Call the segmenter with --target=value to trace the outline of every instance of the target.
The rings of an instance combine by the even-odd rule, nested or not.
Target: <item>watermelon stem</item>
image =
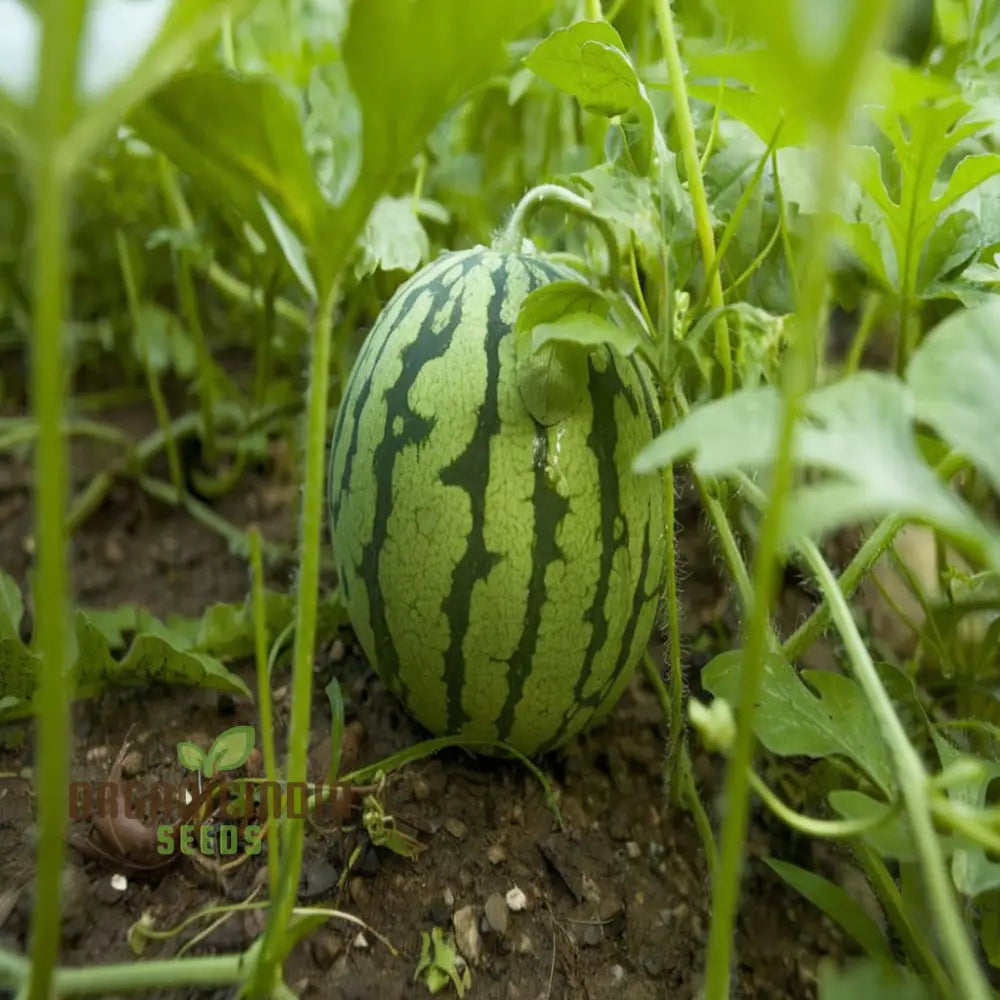
[[[516,205],[503,232],[494,242],[494,249],[503,252],[517,253],[521,251],[521,247],[527,225],[538,210],[545,206],[559,207],[567,212],[592,223],[598,228],[606,245],[608,254],[608,265],[606,275],[602,283],[610,287],[617,283],[620,269],[620,254],[614,231],[608,220],[598,215],[588,201],[574,192],[560,185],[550,183],[539,185],[529,190]]]

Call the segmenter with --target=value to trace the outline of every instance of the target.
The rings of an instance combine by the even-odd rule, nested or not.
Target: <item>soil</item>
[[[384,790],[384,809],[427,848],[411,861],[344,831],[307,830],[300,903],[340,909],[369,925],[364,930],[334,917],[291,952],[285,980],[299,997],[394,1000],[431,995],[415,973],[423,932],[470,925],[479,931],[478,957],[470,967],[472,1000],[695,998],[702,982],[710,890],[700,838],[688,815],[666,809],[662,771],[667,736],[654,694],[637,678],[606,725],[539,763],[559,797],[565,829],[558,830],[538,780],[522,765],[449,751],[402,768]],[[183,512],[152,500],[135,486],[122,482],[73,537],[72,557],[75,597],[92,608],[135,602],[158,614],[198,614],[213,602],[245,598],[248,570],[219,536]],[[265,872],[263,853],[224,876],[187,858],[151,875],[128,875],[125,889],[111,885],[115,869],[68,850],[61,962],[68,966],[136,960],[127,940],[130,927],[146,913],[158,929],[171,928],[204,908],[246,900]],[[777,878],[761,859],[773,855],[821,870],[825,863],[766,814],[754,811],[737,938],[734,997],[815,998],[818,963],[852,952],[829,921]],[[242,721],[259,727],[254,705],[207,690],[149,687],[114,690],[74,705],[70,757],[74,780],[103,780],[129,729],[134,748],[126,763],[138,781],[179,778],[175,744],[185,738],[207,747],[215,733]],[[362,736],[353,757],[360,766],[426,738],[382,687],[347,633],[316,653],[310,774],[321,768],[329,747],[329,709],[322,690],[333,674],[339,678],[352,731]],[[33,853],[32,732],[26,724],[0,729],[0,945],[25,951],[31,906]],[[720,583],[688,490],[682,534],[686,672],[695,689],[700,665],[735,638],[733,605]],[[270,540],[289,544],[294,537],[294,486],[281,462],[250,470],[237,489],[214,506],[236,524],[258,523]],[[0,564],[26,588],[30,559],[30,468],[0,457]],[[247,946],[262,926],[263,911],[237,912],[185,950],[188,955],[234,952]],[[694,760],[703,798],[717,827],[722,771],[717,761],[703,755]],[[290,704],[287,666],[275,678],[275,729],[279,754],[284,745]],[[206,918],[165,940],[150,942],[143,957],[168,958],[212,922]],[[108,456],[74,447],[75,488]],[[357,872],[338,894],[336,880],[353,843],[362,846]],[[485,917],[486,900],[519,888],[524,908],[512,911],[494,898]],[[172,998],[234,995],[228,989],[145,994]],[[140,413],[117,419],[138,435],[149,420]],[[290,566],[277,566],[270,583],[289,589]],[[252,666],[235,665],[254,690]]]

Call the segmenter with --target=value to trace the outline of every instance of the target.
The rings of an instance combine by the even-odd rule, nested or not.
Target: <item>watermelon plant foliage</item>
[[[689,811],[702,839],[711,892],[704,996],[729,997],[751,800],[758,800],[797,837],[832,840],[875,892],[879,922],[823,874],[773,856],[768,870],[831,918],[864,955],[818,969],[819,997],[987,999],[1000,959],[1000,847],[991,784],[998,776],[1000,641],[1000,303],[1000,5],[994,0],[781,0],[774,2],[355,0],[0,2],[0,271],[0,354],[31,362],[0,378],[0,448],[11,462],[33,461],[33,614],[27,629],[23,583],[0,572],[0,719],[38,721],[39,850],[31,956],[0,955],[0,983],[42,998],[54,981],[101,990],[100,970],[58,969],[60,871],[64,850],[69,702],[161,679],[259,699],[269,778],[277,772],[267,681],[282,653],[291,658],[292,715],[285,780],[304,777],[316,646],[349,623],[390,689],[439,737],[355,773],[360,782],[454,743],[535,753],[602,721],[639,660],[665,708],[665,797],[655,807]],[[231,553],[254,562],[254,595],[192,616],[75,606],[66,552],[121,481],[223,537]],[[294,822],[269,849],[269,922],[245,954],[212,957],[214,974],[252,996],[289,996],[281,968],[293,945],[327,918],[293,914],[304,830]],[[700,676],[710,707],[691,700],[678,520],[682,486],[691,485],[735,611]],[[217,502],[285,454],[299,518],[295,552],[223,517]],[[917,611],[890,606],[909,642],[882,635],[871,607],[887,560]],[[783,567],[806,579],[812,610],[785,635],[773,605]],[[156,429],[136,440],[103,414],[109,397],[148,400]],[[69,437],[107,450],[107,463],[67,497]],[[415,972],[431,990],[467,987],[438,938]],[[904,526],[928,537],[933,573],[909,565],[897,540]],[[345,704],[333,679],[330,774],[338,773]],[[724,786],[695,781],[694,754],[725,757]],[[261,563],[296,570],[287,591],[263,590]],[[406,586],[418,551],[427,596],[416,606]],[[491,399],[520,437],[479,421]],[[614,373],[625,387],[615,395],[590,392]],[[657,618],[663,664],[644,647]],[[239,671],[251,657],[259,670],[253,694]],[[234,354],[247,359],[248,377],[226,366]],[[721,820],[702,803],[722,796]]]

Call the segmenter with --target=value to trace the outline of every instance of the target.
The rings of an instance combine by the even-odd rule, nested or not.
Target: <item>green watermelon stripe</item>
[[[600,496],[604,499],[600,509],[600,566],[593,600],[582,619],[592,627],[590,639],[582,667],[575,684],[573,697],[556,732],[549,742],[558,742],[568,730],[576,714],[596,659],[608,640],[610,629],[606,609],[616,549],[627,544],[627,527],[621,517],[618,472],[615,456],[618,434],[614,411],[614,396],[605,390],[602,374],[596,371],[592,358],[588,358],[588,378],[592,407],[591,427],[586,441],[596,457]],[[622,524],[620,533],[615,528],[620,519]],[[610,365],[607,373],[615,372]]]
[[[418,299],[428,291],[427,279],[434,280],[456,266],[451,254],[445,254],[427,267],[426,271],[414,276],[400,287],[386,308],[384,317],[380,316],[379,327],[386,331],[375,353],[376,337],[368,334],[352,374],[352,381],[356,387],[352,417],[352,432],[345,458],[339,488],[333,498],[332,511],[333,523],[338,521],[344,496],[349,486],[357,450],[361,416],[369,397],[374,379],[380,367],[380,362],[392,338],[388,335],[395,325],[396,318],[407,315],[415,306]],[[351,388],[340,406],[333,440],[338,440],[343,421],[351,405]],[[460,272],[459,280],[477,265],[474,258],[457,262]],[[451,284],[436,288],[435,305],[439,305],[442,293],[447,300]],[[375,356],[369,364],[369,355],[374,352]],[[364,378],[357,377],[364,372]]]
[[[536,422],[534,442],[534,478],[532,504],[534,515],[534,546],[531,577],[528,585],[527,614],[523,630],[513,656],[507,679],[508,695],[497,722],[499,740],[508,740],[515,718],[515,711],[522,698],[525,684],[531,670],[544,610],[547,606],[546,572],[552,562],[565,560],[557,540],[557,532],[570,507],[569,501],[552,488],[547,472],[548,456],[548,430]]]
[[[376,487],[371,539],[363,548],[357,570],[368,591],[377,662],[388,687],[400,690],[402,699],[406,697],[407,686],[401,674],[401,666],[387,619],[379,570],[380,556],[388,535],[389,518],[396,498],[393,480],[395,460],[405,447],[418,445],[428,437],[437,422],[414,412],[408,403],[408,395],[424,364],[447,353],[455,330],[464,318],[460,295],[452,302],[450,315],[437,335],[411,340],[401,351],[402,369],[399,379],[383,393],[386,410],[383,430],[373,458],[373,468]],[[434,287],[433,299],[427,315],[436,315],[445,308],[452,289],[448,284]],[[372,381],[378,361],[367,381]]]
[[[489,458],[491,441],[501,430],[498,390],[500,371],[500,342],[505,330],[500,311],[506,296],[507,271],[502,265],[492,272],[493,291],[487,309],[487,321],[483,344],[486,361],[486,391],[478,413],[474,431],[465,448],[439,475],[442,485],[462,488],[468,496],[471,513],[471,528],[467,536],[465,549],[452,574],[450,591],[442,606],[449,628],[449,644],[444,656],[444,678],[446,686],[447,725],[456,732],[469,718],[462,705],[462,693],[466,675],[463,650],[463,643],[468,630],[473,590],[476,583],[486,579],[503,554],[488,551],[485,540],[486,491],[491,471]],[[456,299],[458,318],[462,316],[462,297]]]

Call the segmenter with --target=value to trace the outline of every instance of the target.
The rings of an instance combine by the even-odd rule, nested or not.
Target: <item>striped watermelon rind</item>
[[[619,699],[650,639],[657,616],[665,561],[663,492],[660,477],[633,474],[631,459],[662,430],[654,378],[643,360],[601,348],[587,356],[587,388],[575,413],[547,428],[532,419],[518,390],[513,326],[523,297],[544,283],[577,276],[533,256],[478,248],[442,255],[399,287],[368,335],[345,386],[332,439],[330,462],[331,537],[341,592],[354,630],[373,668],[418,721],[435,734],[506,742],[529,756],[555,748],[604,718]]]

